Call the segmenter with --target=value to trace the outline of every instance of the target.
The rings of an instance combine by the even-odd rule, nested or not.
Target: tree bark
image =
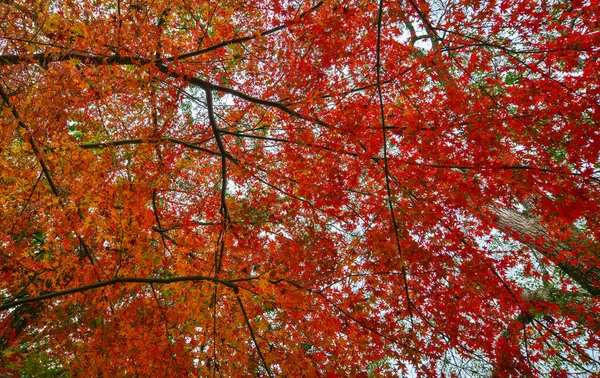
[[[583,242],[580,247],[574,242],[555,241],[541,224],[539,219],[507,208],[493,210],[498,228],[507,234],[516,235],[516,239],[520,242],[537,251],[555,264],[576,283],[593,297],[600,297],[600,260],[598,252],[595,247],[588,247]],[[576,260],[565,259],[564,252],[578,250]]]

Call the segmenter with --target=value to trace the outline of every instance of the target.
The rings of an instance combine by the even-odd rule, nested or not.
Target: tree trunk
[[[553,241],[546,229],[542,226],[537,218],[523,214],[511,209],[503,208],[494,210],[498,227],[502,231],[508,234],[516,234],[518,241],[537,251],[555,264],[576,283],[594,297],[600,297],[600,260],[598,252],[594,247],[579,246],[574,243]],[[563,251],[573,251],[579,249],[576,260],[565,259]]]

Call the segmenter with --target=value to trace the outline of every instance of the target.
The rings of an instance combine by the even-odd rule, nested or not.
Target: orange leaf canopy
[[[600,10],[596,1],[528,0],[275,1],[129,0],[0,0],[0,373],[23,377],[52,376],[401,376],[535,376],[598,372],[600,271],[599,169],[600,137]]]

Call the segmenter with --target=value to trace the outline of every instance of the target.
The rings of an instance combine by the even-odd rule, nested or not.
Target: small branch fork
[[[153,210],[157,224],[153,229],[160,234],[164,245],[168,249],[166,242],[166,238],[175,245],[178,245],[175,241],[167,232],[177,227],[164,228],[161,223],[157,201],[157,188],[154,188],[152,192],[152,204]]]
[[[222,269],[222,261],[225,249],[225,235],[228,228],[231,223],[231,220],[226,200],[227,190],[227,159],[228,157],[237,163],[237,159],[233,158],[226,150],[216,120],[214,109],[214,101],[211,86],[202,84],[200,86],[205,92],[209,122],[218,148],[221,159],[221,198],[220,211],[222,219],[222,228],[219,234],[218,241],[218,249],[215,254],[215,276],[219,275]]]

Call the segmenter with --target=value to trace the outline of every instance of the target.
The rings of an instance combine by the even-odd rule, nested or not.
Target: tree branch
[[[65,296],[76,293],[80,293],[100,288],[117,284],[132,283],[159,284],[166,284],[178,282],[201,281],[208,281],[220,284],[231,288],[235,291],[239,290],[239,286],[231,281],[219,279],[214,277],[199,275],[194,276],[186,276],[167,278],[147,278],[125,277],[117,277],[110,280],[98,282],[91,284],[77,287],[56,292],[49,293],[33,297],[24,298],[11,301],[0,305],[0,311],[4,311],[26,303],[37,302]]]
[[[217,156],[221,156],[222,153],[201,147],[193,143],[170,137],[163,137],[158,139],[145,139],[139,138],[120,140],[102,142],[79,144],[78,147],[85,149],[91,149],[113,147],[128,145],[150,143],[169,142],[187,147],[188,148],[208,153]],[[228,154],[225,156],[235,162],[238,160]]]
[[[11,111],[19,126],[31,135],[27,139],[31,147],[41,166],[44,175],[49,184],[53,193],[56,197],[60,197],[58,188],[54,182],[51,175],[50,171],[41,155],[39,150],[36,145],[34,138],[30,131],[28,126],[25,124],[15,106],[10,103],[9,97],[2,86],[0,86],[0,96],[3,100],[6,105]]]
[[[323,1],[320,1],[314,6],[298,16],[298,21],[289,21],[282,25],[248,36],[231,39],[203,49],[184,54],[167,59],[169,62],[187,59],[202,55],[215,50],[234,44],[240,44],[252,40],[261,36],[266,36],[288,28],[299,21],[303,18],[323,5]]]
[[[298,141],[294,141],[287,139],[272,137],[257,135],[248,134],[241,132],[237,132],[231,131],[224,129],[219,129],[220,132],[226,134],[246,138],[263,140],[277,142],[287,143],[294,144],[300,146],[314,147],[320,149],[333,152],[340,153],[351,156],[356,157],[360,156],[358,154],[350,151],[343,150],[339,150],[329,147],[321,145],[311,143],[307,143]]]
[[[244,307],[239,295],[236,295],[236,297],[241,309],[247,326],[249,330],[250,334],[258,353],[265,368],[269,377],[273,377],[274,376],[267,363],[256,339],[255,334],[249,320],[248,315]]]
[[[116,55],[112,56],[98,56],[75,53],[60,53],[55,53],[18,54],[12,54],[0,55],[0,65],[12,65],[34,63],[45,65],[49,63],[76,60],[86,64],[103,65],[133,65],[138,66],[153,63],[152,60],[141,58],[135,58]]]
[[[202,79],[173,71],[159,61],[141,58],[123,57],[118,55],[112,56],[93,56],[75,53],[56,53],[23,55],[0,55],[0,65],[33,63],[36,62],[44,64],[74,60],[78,60],[85,64],[104,65],[129,65],[140,66],[150,64],[155,64],[159,71],[172,78],[178,78],[186,80],[190,84],[200,87],[206,90],[208,89],[226,93],[255,104],[269,107],[276,108],[296,118],[311,122],[314,122],[323,127],[330,127],[325,123],[317,118],[313,119],[304,116],[278,101],[267,100],[252,96],[235,89],[211,83]]]
[[[383,0],[379,0],[379,4],[377,24],[376,66],[377,80],[377,91],[379,103],[380,119],[382,127],[383,147],[383,161],[387,196],[387,200],[390,212],[395,238],[397,250],[402,262],[401,270],[404,283],[404,288],[411,324],[414,328],[412,309],[412,302],[410,298],[409,291],[406,268],[406,264],[402,259],[402,249],[400,243],[399,227],[395,215],[392,200],[390,181],[390,177],[388,165],[387,144],[387,139],[385,123],[385,117],[381,84],[381,38],[383,7]]]

